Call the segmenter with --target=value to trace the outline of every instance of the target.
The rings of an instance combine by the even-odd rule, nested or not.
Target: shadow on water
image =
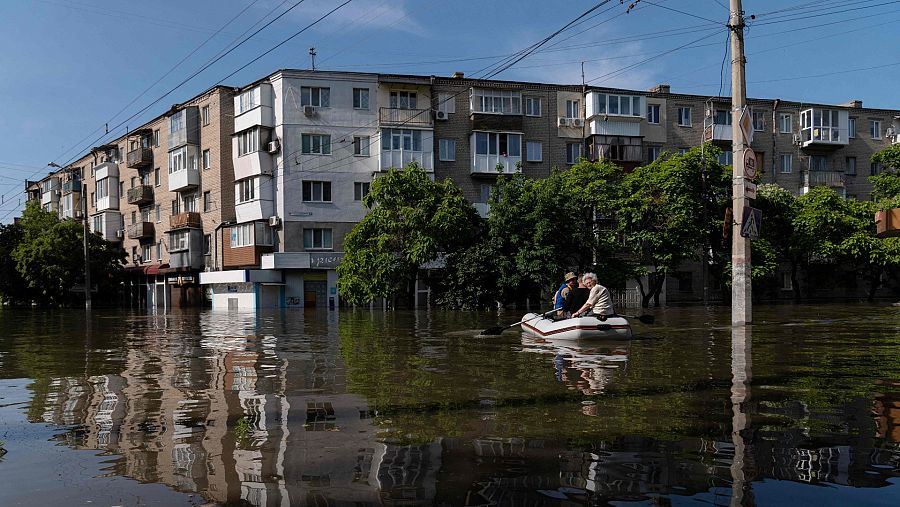
[[[886,306],[832,306],[758,307],[753,327],[731,329],[728,308],[680,308],[655,311],[656,326],[635,325],[637,339],[613,342],[558,342],[536,339],[512,330],[491,338],[474,334],[497,323],[497,315],[449,312],[279,311],[258,313],[180,312],[167,315],[119,312],[48,312],[0,311],[0,437],[9,453],[0,460],[0,474],[15,478],[18,488],[0,488],[0,504],[17,504],[36,497],[46,504],[97,502],[171,505],[209,502],[234,505],[591,505],[630,501],[666,505],[689,499],[719,505],[773,505],[791,501],[829,505],[894,505],[900,489],[900,309]]]

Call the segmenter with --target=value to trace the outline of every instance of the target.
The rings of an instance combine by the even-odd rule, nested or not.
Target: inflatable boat
[[[577,340],[586,339],[630,339],[632,335],[631,325],[625,317],[619,316],[611,316],[602,321],[595,317],[581,317],[565,319],[556,321],[534,313],[528,313],[523,317],[521,325],[524,331],[532,335],[549,339]]]

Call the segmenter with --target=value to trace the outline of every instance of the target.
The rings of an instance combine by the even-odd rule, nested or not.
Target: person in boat
[[[582,277],[583,284],[590,290],[589,295],[587,300],[578,310],[573,313],[573,317],[596,317],[602,321],[615,314],[611,294],[607,288],[599,284],[596,274],[592,273],[585,273]]]
[[[578,276],[573,272],[569,272],[565,274],[563,284],[559,287],[554,296],[553,304],[553,308],[558,310],[555,314],[556,318],[560,319],[567,318],[571,312],[570,307],[572,298],[578,286]]]

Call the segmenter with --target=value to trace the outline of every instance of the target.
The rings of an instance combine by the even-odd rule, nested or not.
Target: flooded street
[[[550,342],[523,335],[517,326],[499,336],[478,336],[480,329],[520,320],[519,312],[496,315],[449,312],[279,312],[255,314],[208,312],[160,315],[95,310],[88,321],[83,311],[0,311],[0,445],[8,452],[0,457],[0,505],[385,505],[694,505],[896,505],[900,494],[900,307],[866,305],[756,306],[753,326],[732,331],[729,308],[679,308],[656,311],[656,325],[634,323],[635,339],[626,341]]]

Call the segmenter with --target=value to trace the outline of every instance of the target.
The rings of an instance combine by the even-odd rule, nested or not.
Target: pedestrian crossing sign
[[[761,223],[761,210],[750,207],[744,207],[743,218],[740,232],[741,236],[753,240],[758,240]]]

